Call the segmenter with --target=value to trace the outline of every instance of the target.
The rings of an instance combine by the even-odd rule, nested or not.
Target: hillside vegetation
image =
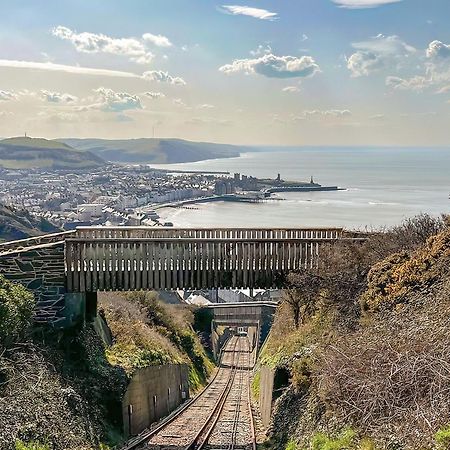
[[[0,450],[103,450],[123,442],[122,429],[122,399],[132,375],[137,369],[151,365],[169,363],[187,363],[190,368],[190,384],[193,390],[198,389],[212,370],[212,365],[205,353],[192,326],[194,314],[188,310],[174,309],[161,303],[155,294],[136,293],[127,295],[104,296],[101,300],[102,311],[94,323],[63,331],[33,328],[31,320],[34,303],[33,297],[25,288],[7,281],[0,275]]]
[[[363,244],[340,243],[329,247],[318,271],[290,274],[290,288],[277,313],[272,330],[259,362],[289,373],[289,383],[276,403],[271,438],[266,448],[330,450],[350,449],[361,450],[441,450],[450,448],[450,337],[448,332],[450,323],[450,221],[421,216],[405,222],[402,226],[373,236]]]
[[[193,142],[180,139],[155,139],[149,138],[118,140],[94,139],[72,139],[68,138],[59,140],[79,150],[92,152],[104,160],[112,162],[124,163],[159,164],[192,162],[197,161],[219,158],[238,157],[243,148],[231,145],[197,142]]]
[[[104,165],[104,161],[99,157],[88,151],[81,151],[61,142],[38,138],[22,137],[17,137],[0,140],[0,167],[7,169],[59,169],[63,170],[68,169],[79,170],[90,169]]]
[[[106,351],[106,356],[111,364],[121,366],[130,376],[136,370],[147,366],[172,363],[179,364],[187,364],[189,368],[189,378],[190,388],[195,392],[205,383],[213,368],[213,364],[206,354],[194,329],[194,314],[188,307],[180,305],[171,305],[163,303],[155,292],[133,292],[128,294],[114,293],[101,294],[100,307],[111,330],[113,339],[112,345]]]
[[[47,233],[57,232],[58,228],[54,226],[49,222],[42,218],[36,218],[24,210],[20,210],[5,206],[0,204],[0,241],[11,241],[41,235]]]

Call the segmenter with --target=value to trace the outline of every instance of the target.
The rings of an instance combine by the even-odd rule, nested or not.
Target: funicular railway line
[[[124,448],[128,450],[139,449],[164,450],[208,450],[217,449],[252,450],[256,449],[256,445],[252,412],[250,401],[250,374],[252,364],[250,344],[247,337],[234,336],[228,342],[223,350],[220,367],[214,378],[201,394],[156,428],[141,435],[135,441]]]

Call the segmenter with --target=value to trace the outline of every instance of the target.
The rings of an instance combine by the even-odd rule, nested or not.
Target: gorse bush
[[[0,275],[0,348],[10,345],[17,340],[23,337],[31,324],[33,312],[35,304],[34,295],[21,285],[10,282]]]
[[[33,442],[25,443],[23,441],[19,440],[15,442],[15,450],[50,450],[50,447],[46,445],[41,444],[37,442]]]

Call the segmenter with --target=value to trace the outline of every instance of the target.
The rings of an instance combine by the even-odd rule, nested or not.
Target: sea
[[[279,173],[282,179],[292,181],[309,181],[311,176],[322,185],[337,185],[344,190],[326,192],[280,193],[275,196],[275,200],[257,204],[226,202],[219,202],[191,205],[187,208],[165,208],[158,211],[163,221],[170,222],[179,227],[339,227],[366,230],[375,230],[400,224],[405,219],[424,212],[434,216],[450,213],[450,148],[307,148],[303,147],[243,153],[238,157],[179,164],[157,165],[152,166],[171,170],[228,171],[263,178],[276,178]]]

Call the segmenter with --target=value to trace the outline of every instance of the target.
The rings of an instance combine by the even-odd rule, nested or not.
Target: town
[[[73,171],[11,170],[1,169],[0,186],[0,203],[12,207],[25,210],[37,218],[43,218],[55,226],[65,230],[71,230],[79,226],[107,225],[112,226],[173,226],[172,222],[161,222],[157,210],[163,207],[178,207],[192,203],[223,200],[224,201],[261,202],[269,200],[273,192],[292,190],[321,190],[330,188],[314,183],[313,179],[308,183],[285,183],[279,175],[274,179],[261,179],[236,173],[232,176],[226,172],[215,173],[201,172],[192,173],[182,172],[171,172],[152,168],[145,165],[109,165],[81,172]]]

